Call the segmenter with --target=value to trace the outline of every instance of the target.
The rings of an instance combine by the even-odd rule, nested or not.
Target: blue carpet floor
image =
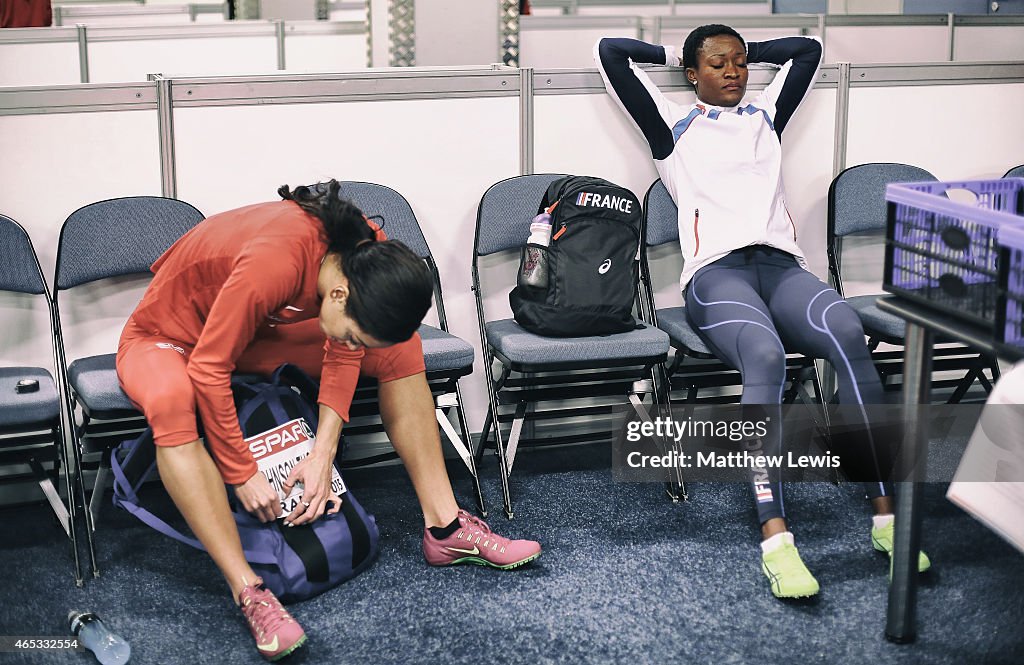
[[[347,483],[381,525],[382,555],[367,573],[331,592],[291,608],[310,636],[308,647],[285,662],[345,664],[410,663],[866,663],[1024,663],[1024,557],[944,499],[945,484],[927,484],[923,541],[935,564],[919,592],[919,640],[913,645],[891,645],[884,638],[888,559],[870,549],[868,507],[855,485],[801,484],[789,486],[786,503],[804,560],[822,584],[821,596],[806,602],[781,602],[772,597],[759,567],[758,531],[748,486],[693,485],[689,503],[672,505],[657,485],[612,483],[607,445],[521,454],[513,478],[516,518],[508,522],[500,511],[496,461],[489,455],[482,469],[492,525],[505,535],[540,539],[546,551],[534,564],[510,573],[472,567],[437,569],[426,566],[420,553],[421,519],[412,490],[401,467],[348,472]],[[70,573],[70,551],[42,505],[0,510],[0,635],[62,635],[69,608],[95,610],[133,645],[132,663],[260,663],[245,625],[212,563],[202,555],[157,534],[117,509],[105,507],[97,535],[102,576],[76,590]],[[0,654],[3,663],[93,663],[89,654]],[[462,505],[472,506],[471,485],[458,467],[450,468]]]

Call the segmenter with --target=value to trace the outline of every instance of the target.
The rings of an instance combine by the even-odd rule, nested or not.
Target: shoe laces
[[[887,550],[891,550],[894,540],[894,522],[891,522],[881,529],[873,530],[872,537]]]
[[[461,519],[463,528],[471,533],[475,535],[482,535],[490,539],[497,540],[505,540],[493,532],[487,523],[480,518],[471,514],[464,510],[459,510],[459,516]]]
[[[252,586],[250,592],[242,602],[241,608],[249,623],[258,630],[261,634],[273,631],[286,623],[293,621],[290,615],[273,593],[261,586]]]
[[[806,568],[799,556],[798,550],[795,546],[787,544],[777,550],[778,554],[773,561],[775,572],[781,576],[788,575],[802,575],[807,573]]]

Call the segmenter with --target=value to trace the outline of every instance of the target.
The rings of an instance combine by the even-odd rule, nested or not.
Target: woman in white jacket
[[[644,134],[659,174],[679,210],[679,237],[685,263],[680,282],[690,323],[720,359],[741,371],[743,383],[742,403],[778,414],[783,392],[786,349],[829,360],[837,371],[840,402],[861,405],[866,443],[872,444],[865,404],[882,403],[882,388],[864,341],[863,329],[855,311],[807,269],[786,204],[781,175],[781,135],[815,79],[822,55],[821,42],[809,37],[792,37],[747,44],[735,30],[725,25],[705,25],[693,31],[685,41],[681,60],[672,46],[656,46],[632,39],[604,38],[595,46],[595,57],[609,93]],[[820,586],[801,561],[785,519],[781,482],[761,479],[753,484],[762,534],[762,568],[776,597],[815,596]],[[678,104],[663,96],[637,64],[682,65],[698,99],[691,105]],[[877,482],[864,483],[875,513],[871,535],[874,548],[892,553],[892,494],[879,473]],[[771,84],[749,102],[743,103],[748,78],[747,63],[767,63],[781,68]],[[781,434],[778,427],[770,427],[763,446],[777,450]],[[918,568],[925,570],[930,564],[922,552]]]

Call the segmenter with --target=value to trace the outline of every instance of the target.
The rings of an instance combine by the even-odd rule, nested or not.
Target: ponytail
[[[361,210],[350,201],[340,196],[341,184],[336,180],[332,180],[310,186],[299,186],[292,190],[285,184],[278,189],[278,194],[285,200],[293,201],[308,213],[318,218],[323,225],[327,240],[327,249],[329,253],[335,253],[344,258],[366,242],[376,240],[376,232],[368,223]]]
[[[300,186],[292,190],[284,184],[277,191],[284,200],[293,201],[309,214],[319,219],[323,225],[327,241],[327,253],[335,255],[350,286],[350,292],[345,311],[366,333],[379,340],[394,343],[405,342],[415,333],[430,307],[433,290],[432,278],[423,260],[402,243],[396,240],[376,241],[376,232],[360,209],[342,196],[340,182],[333,180],[310,186]]]

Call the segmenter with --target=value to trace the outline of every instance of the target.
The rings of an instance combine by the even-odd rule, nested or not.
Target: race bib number
[[[290,514],[301,502],[304,490],[301,483],[297,483],[287,495],[284,490],[284,483],[295,466],[311,453],[315,438],[313,431],[304,418],[298,418],[272,429],[244,440],[257,463],[258,467],[278,494],[282,511],[280,518]],[[337,468],[332,465],[331,491],[339,497],[348,490]]]

